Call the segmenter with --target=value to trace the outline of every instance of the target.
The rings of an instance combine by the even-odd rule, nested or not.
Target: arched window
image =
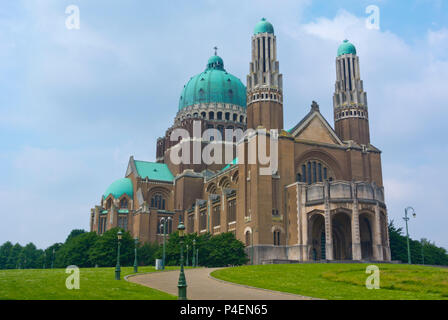
[[[230,120],[230,114],[231,113],[227,112],[225,114],[225,120]]]
[[[214,120],[214,112],[209,112],[209,120]]]
[[[218,120],[222,120],[222,112],[217,112],[217,118]]]
[[[219,226],[220,224],[220,210],[221,206],[220,205],[216,205],[218,206],[213,207],[213,212],[212,219],[213,227]]]
[[[240,118],[240,122],[243,122],[244,120],[244,118],[241,114]]]
[[[273,233],[274,246],[279,246],[280,244],[280,232],[279,230],[275,230]]]
[[[309,184],[326,181],[333,181],[331,171],[325,164],[318,160],[311,160],[301,165],[299,171],[296,175],[298,182],[305,182]]]
[[[199,224],[199,231],[205,230],[207,226],[207,216],[206,211],[202,211],[201,213],[200,211]]]
[[[235,112],[233,115],[233,121],[236,122],[238,117],[238,116]]]
[[[245,244],[246,246],[250,246],[251,244],[251,233],[248,229],[245,234]]]
[[[159,209],[161,210],[165,210],[166,206],[164,205],[166,204],[165,200],[162,196],[161,194],[155,194],[151,199],[150,207]]]
[[[128,220],[127,216],[118,216],[118,223],[117,221],[118,228],[122,229],[127,232]]]
[[[236,200],[234,199],[228,201],[228,207],[227,212],[228,216],[227,219],[228,221],[226,222],[231,222],[236,221]]]
[[[121,198],[120,204],[120,208],[125,209],[129,208],[128,207],[128,202],[127,198],[123,198],[122,200]]]
[[[106,209],[110,209],[112,205],[112,199],[109,198],[106,204]]]

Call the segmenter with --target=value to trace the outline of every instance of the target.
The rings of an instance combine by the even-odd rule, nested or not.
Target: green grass
[[[75,289],[71,290],[67,289],[65,283],[67,278],[71,274],[66,274],[64,269],[42,269],[0,270],[0,299],[17,300],[131,300],[175,300],[177,297],[166,293],[124,280],[125,276],[133,273],[133,267],[121,267],[121,280],[114,280],[114,272],[115,268],[80,268],[80,290]],[[139,267],[139,273],[151,272],[155,271],[155,267]],[[175,267],[166,267],[167,270],[179,269]]]
[[[325,299],[340,299],[349,300],[353,299],[372,300],[392,300],[411,299],[418,300],[429,299],[433,300],[448,299],[448,269],[422,266],[385,264],[378,264],[380,271],[380,289],[367,289],[365,285],[366,279],[371,274],[366,274],[366,268],[369,264],[287,264],[283,265],[268,265],[246,266],[217,270],[212,273],[213,277],[231,282],[262,288]]]

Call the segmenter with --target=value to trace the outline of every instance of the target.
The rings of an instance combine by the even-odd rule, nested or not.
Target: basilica
[[[156,142],[156,161],[152,162],[130,158],[123,178],[116,180],[107,188],[100,201],[90,212],[90,229],[100,234],[114,227],[122,228],[144,242],[160,242],[163,237],[163,221],[167,221],[166,233],[172,233],[181,220],[185,224],[187,232],[201,234],[231,232],[245,244],[250,258],[256,264],[322,260],[391,261],[386,209],[381,166],[381,151],[371,144],[369,129],[369,110],[360,70],[360,60],[353,44],[345,39],[335,51],[336,76],[333,100],[334,124],[333,128],[320,112],[320,106],[313,101],[306,116],[292,128],[283,128],[283,81],[277,56],[277,41],[272,24],[263,18],[255,26],[251,39],[251,51],[246,85],[239,79],[228,72],[223,60],[216,53],[208,61],[202,72],[190,78],[181,90],[178,109],[172,125]],[[251,153],[264,149],[260,137],[266,138],[269,151],[274,139],[278,154],[275,169],[266,171],[266,164],[257,157],[252,161],[247,161]],[[227,132],[241,132],[224,140]],[[216,161],[204,158],[204,154],[212,154]],[[184,146],[191,146],[192,152],[185,152]],[[219,148],[231,151],[226,153],[216,152]]]

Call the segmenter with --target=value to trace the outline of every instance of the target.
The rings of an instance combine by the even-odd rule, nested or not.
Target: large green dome
[[[344,40],[342,44],[339,46],[337,56],[340,56],[346,54],[352,54],[356,55],[356,49],[354,45],[347,40]]]
[[[268,22],[265,18],[262,18],[256,25],[254,29],[254,35],[261,33],[269,33],[273,34],[274,33],[274,29],[272,24]]]
[[[132,198],[133,196],[133,187],[131,179],[127,178],[123,178],[115,181],[109,186],[104,194],[104,198],[107,198],[111,193],[115,199],[116,197],[116,199],[120,197],[124,194],[126,194]]]
[[[203,103],[224,103],[237,105],[242,107],[246,107],[246,88],[242,82],[236,77],[226,72],[224,68],[224,63],[221,57],[214,55],[208,60],[207,67],[205,71],[191,78],[183,88],[179,102],[179,110],[192,105]]]

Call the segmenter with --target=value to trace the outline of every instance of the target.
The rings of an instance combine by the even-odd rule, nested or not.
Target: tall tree
[[[6,241],[0,248],[0,269],[7,269],[7,263],[13,247],[13,245],[10,241]]]
[[[102,267],[113,267],[116,263],[118,242],[117,235],[119,228],[113,228],[100,235],[94,245],[89,252],[90,261],[95,265]],[[122,239],[120,242],[120,264],[123,266],[129,266],[133,264],[134,259],[134,241],[129,232],[124,232]]]

